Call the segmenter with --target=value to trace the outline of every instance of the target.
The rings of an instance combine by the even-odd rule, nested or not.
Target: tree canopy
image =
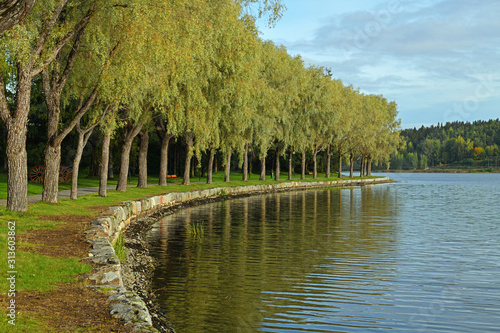
[[[212,168],[215,154],[219,151],[228,172],[232,159],[237,158],[239,167],[248,168],[248,155],[252,154],[261,161],[261,171],[265,177],[265,160],[271,150],[276,167],[276,179],[280,179],[280,158],[288,156],[290,178],[294,151],[301,153],[304,174],[306,153],[314,157],[314,178],[318,169],[317,157],[324,151],[328,158],[328,175],[331,155],[338,156],[340,172],[343,157],[348,156],[351,164],[360,159],[364,174],[368,173],[372,161],[385,161],[399,143],[399,126],[396,103],[388,101],[381,95],[366,95],[334,77],[334,70],[306,65],[300,56],[290,56],[285,47],[260,39],[255,20],[265,17],[272,26],[281,16],[285,8],[282,0],[126,0],[119,3],[113,1],[39,0],[29,15],[20,23],[0,35],[2,45],[0,113],[8,138],[5,150],[9,164],[9,191],[8,209],[26,211],[26,134],[32,83],[42,81],[42,95],[46,102],[47,122],[46,164],[44,197],[49,201],[57,201],[57,172],[61,157],[61,144],[76,126],[80,145],[93,133],[83,129],[101,127],[96,135],[103,135],[103,159],[108,160],[106,149],[110,149],[110,139],[121,140],[121,159],[119,189],[124,191],[135,136],[140,133],[141,145],[140,160],[147,158],[149,132],[155,130],[162,139],[161,174],[165,178],[167,171],[168,147],[171,137],[184,144],[184,183],[188,184],[192,165],[201,165],[205,156],[210,156],[208,170]]]

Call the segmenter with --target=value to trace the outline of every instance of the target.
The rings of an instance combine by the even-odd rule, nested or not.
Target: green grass
[[[39,319],[32,316],[28,316],[22,313],[20,315],[18,312],[15,322],[15,327],[7,322],[8,318],[6,317],[0,321],[0,332],[48,332],[53,331],[48,324]]]
[[[121,262],[126,262],[127,258],[127,253],[125,247],[125,236],[122,234],[120,234],[117,238],[113,246],[113,247],[118,258]]]
[[[50,229],[57,228],[59,222],[46,221],[42,221],[37,218],[38,214],[34,212],[24,213],[14,213],[5,210],[5,207],[0,207],[0,253],[4,253],[4,258],[6,259],[8,251],[8,238],[9,226],[8,222],[15,221],[16,246],[15,257],[15,270],[17,271],[16,284],[17,291],[34,290],[42,291],[57,288],[56,284],[58,283],[74,281],[75,277],[80,274],[90,272],[91,267],[79,262],[80,258],[55,258],[29,252],[21,251],[19,246],[28,247],[33,247],[33,244],[24,244],[19,242],[19,236],[28,233],[34,229]],[[8,281],[5,279],[0,279],[0,294],[5,295],[8,289]],[[11,271],[7,265],[7,260],[0,261],[0,266],[3,272]],[[36,204],[32,207],[44,206]],[[41,210],[44,214],[48,212]]]

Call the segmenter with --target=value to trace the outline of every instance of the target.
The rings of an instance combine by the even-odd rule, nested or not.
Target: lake
[[[500,174],[392,174],[385,174],[399,182],[357,188],[314,190],[268,194],[229,200],[183,209],[158,221],[148,236],[152,253],[159,263],[152,281],[159,303],[177,332],[381,332],[390,330],[400,332],[491,332],[500,330]]]

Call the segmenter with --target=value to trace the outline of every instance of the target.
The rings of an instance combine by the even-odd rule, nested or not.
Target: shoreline
[[[292,191],[336,187],[348,187],[390,183],[395,182],[387,177],[364,179],[350,179],[331,181],[297,182],[288,182],[260,185],[254,185],[230,187],[223,187],[185,192],[174,192],[155,196],[136,201],[124,202],[121,206],[109,207],[110,215],[98,218],[90,223],[92,228],[84,232],[87,240],[93,246],[87,259],[95,267],[88,277],[90,286],[107,294],[109,299],[114,303],[110,306],[112,316],[121,319],[127,324],[134,325],[134,329],[146,332],[175,332],[169,325],[167,320],[154,301],[154,295],[149,288],[151,275],[154,269],[153,261],[149,254],[146,243],[143,238],[144,232],[148,231],[159,217],[167,215],[185,207],[233,198],[282,191]],[[128,257],[125,263],[121,263],[115,252],[114,246],[120,235],[125,236],[125,246]]]
[[[425,169],[407,170],[399,170],[379,171],[373,171],[376,173],[380,172],[383,173],[500,173],[500,168],[491,167],[491,168],[459,168],[437,169],[429,169],[423,170]]]

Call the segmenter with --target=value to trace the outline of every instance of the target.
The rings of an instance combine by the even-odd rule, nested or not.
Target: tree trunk
[[[255,149],[251,149],[251,153],[249,157],[249,175],[253,174],[253,163],[255,155]]]
[[[313,153],[313,178],[316,179],[317,179],[317,155],[319,151],[318,150],[314,150]]]
[[[110,155],[110,146],[111,134],[104,134],[103,140],[101,156],[100,174],[99,191],[99,196],[106,197],[107,193],[107,178],[109,174],[108,171]]]
[[[4,147],[8,146],[7,145],[7,132],[5,128],[5,131],[2,131],[2,142]],[[3,165],[2,165],[4,172],[8,172],[7,158],[6,158],[4,159],[3,160]],[[0,126],[2,125],[1,123]]]
[[[302,150],[301,167],[301,179],[305,179],[306,165],[306,150],[304,149]]]
[[[79,167],[84,148],[89,138],[92,133],[95,126],[91,126],[91,127],[84,131],[81,129],[79,123],[77,126],[78,137],[78,141],[77,150],[73,161],[72,174],[71,192],[70,197],[72,200],[76,200],[78,196],[78,185]]]
[[[275,157],[276,157],[275,172],[275,180],[278,181],[280,180],[280,157],[281,149],[276,148]]]
[[[342,178],[342,155],[340,150],[339,148],[338,155],[339,153],[338,160],[338,178]]]
[[[45,150],[44,171],[44,178],[42,200],[48,202],[57,203],[61,155],[61,144],[57,138],[59,130],[60,114],[60,96],[57,96],[57,93],[51,93],[51,96],[45,96],[45,98],[48,110],[47,129],[47,134],[48,142]],[[46,90],[45,85],[51,83],[45,83],[44,79],[44,91]]]
[[[364,173],[364,155],[361,156],[360,167],[360,177],[363,177]]]
[[[130,160],[130,153],[132,145],[134,139],[142,129],[143,124],[140,124],[133,126],[131,130],[126,133],[121,151],[121,159],[119,177],[116,189],[117,191],[124,192],[126,191],[127,183],[127,179],[129,170]]]
[[[242,180],[244,181],[248,181],[248,155],[249,145],[247,142],[245,145],[245,149],[243,165]]]
[[[168,151],[170,139],[174,137],[174,135],[165,133],[163,133],[161,148],[160,153],[160,164],[159,181],[159,185],[162,186],[166,186],[167,184],[168,166]]]
[[[372,165],[372,161],[371,156],[369,159],[368,157],[367,166],[367,176],[371,176]]]
[[[352,178],[354,175],[354,153],[351,153],[350,156],[350,177]]]
[[[293,153],[292,149],[289,150],[288,161],[288,180],[292,180],[293,170],[292,163]]]
[[[262,157],[260,160],[261,167],[260,172],[260,176],[259,180],[263,181],[265,180],[266,170],[266,157]]]
[[[224,182],[230,182],[230,173],[231,161],[231,157],[232,153],[230,148],[229,151],[227,153],[225,167],[225,171]]]
[[[132,145],[132,141],[127,141],[129,142],[124,142],[124,143],[121,149],[120,166],[119,178],[118,181],[116,189],[117,191],[124,192],[126,191],[127,181],[129,169],[130,159],[130,153]]]
[[[149,134],[147,130],[143,130],[140,134],[140,138],[139,161],[139,168],[138,187],[143,188],[147,188],[147,174],[148,176],[147,167],[147,160],[149,141]]]
[[[26,121],[16,118],[12,119],[6,124],[7,130],[7,144],[6,151],[8,168],[7,199],[7,208],[8,210],[20,212],[27,211],[28,207],[27,194],[27,173],[27,160],[26,141],[27,129],[26,125],[27,121],[27,116]]]
[[[207,177],[207,184],[212,184],[212,173],[214,161],[215,151],[215,149],[211,149],[210,152],[208,164]]]
[[[327,159],[326,174],[326,178],[330,178],[331,168],[331,158],[332,154],[331,151],[331,147],[332,146],[328,145],[327,150]]]
[[[0,70],[0,116],[5,125],[7,132],[6,150],[8,175],[7,188],[7,209],[13,211],[27,211],[28,207],[27,195],[28,179],[26,143],[28,114],[30,107],[31,85],[32,81],[31,68],[25,68],[21,65],[18,65],[18,77],[14,111],[12,114],[5,95],[5,85],[3,77],[4,72]]]
[[[113,171],[114,166],[113,161],[113,157],[112,150],[109,150],[108,163],[108,179],[114,179],[114,169]]]
[[[45,151],[45,158],[44,181],[42,199],[44,201],[53,203],[57,203],[58,195],[58,189],[60,169],[61,151],[61,146],[59,145],[51,146],[53,145],[48,144]]]
[[[192,148],[194,143],[192,134],[188,132],[185,136],[186,148],[186,154],[185,165],[184,174],[183,178],[182,185],[190,185],[190,176],[191,160],[193,155]]]

